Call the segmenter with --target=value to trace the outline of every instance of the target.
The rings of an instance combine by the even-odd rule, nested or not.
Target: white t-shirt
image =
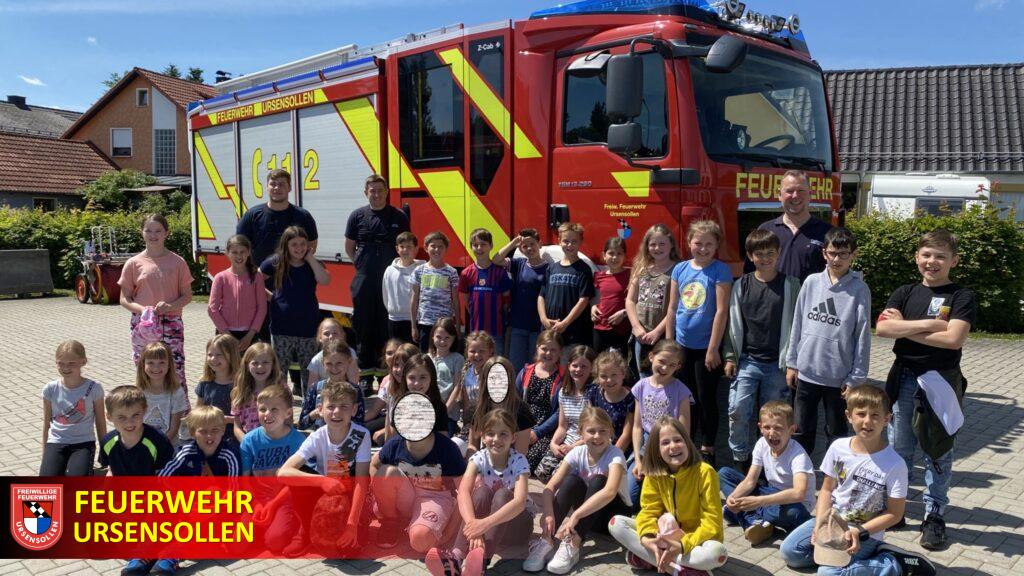
[[[324,426],[311,433],[302,444],[297,452],[307,461],[315,460],[316,470],[321,474],[327,476],[355,476],[355,464],[369,462],[371,458],[370,441],[370,433],[366,428],[355,423],[351,423],[347,436],[338,444],[331,443],[329,439],[328,426]]]
[[[833,506],[848,522],[863,524],[886,510],[887,498],[906,498],[908,487],[908,472],[905,462],[890,445],[872,454],[856,454],[850,448],[852,438],[840,438],[832,443],[823,460],[820,470],[837,481],[837,488],[832,492]],[[871,536],[882,541],[884,531]]]
[[[813,512],[816,504],[815,494],[816,488],[816,481],[813,464],[803,447],[791,438],[786,448],[778,458],[773,455],[767,441],[763,437],[758,439],[752,453],[752,465],[758,466],[762,468],[770,486],[779,490],[787,490],[792,488],[794,475],[798,473],[805,473],[809,475],[803,503],[808,511]]]
[[[156,393],[144,391],[147,402],[147,407],[144,417],[144,423],[150,425],[164,434],[168,432],[173,414],[184,412],[188,410],[188,404],[183,388],[177,386],[173,392]]]
[[[327,378],[327,374],[323,361],[323,352],[319,351],[311,360],[307,367],[307,371],[313,375],[308,378],[311,383]],[[360,378],[360,369],[358,364],[356,351],[350,347],[349,350],[352,356],[352,360],[349,365],[346,375],[347,382],[359,382]]]
[[[611,465],[621,466],[625,471],[625,458],[621,450],[616,445],[610,444],[596,464],[590,465],[587,445],[576,446],[564,458],[563,462],[569,465],[570,471],[585,481],[589,481],[591,477],[599,475],[608,476]]]
[[[515,483],[520,475],[529,476],[530,471],[529,463],[525,456],[511,448],[506,467],[502,470],[497,469],[493,466],[488,449],[484,449],[474,453],[471,457],[470,462],[474,463],[479,473],[478,478],[484,485],[493,490],[504,488],[508,490],[514,490]]]

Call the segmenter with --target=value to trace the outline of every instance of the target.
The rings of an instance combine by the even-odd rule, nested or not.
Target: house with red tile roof
[[[16,132],[0,132],[0,206],[35,208],[52,210],[59,206],[66,207],[82,207],[84,202],[78,190],[88,182],[96,179],[105,172],[118,169],[114,163],[90,143]]]
[[[132,169],[156,176],[165,182],[187,184],[187,179],[179,178],[190,175],[190,159],[187,138],[186,111],[189,103],[216,96],[215,89],[211,86],[173,77],[136,67],[127,73],[91,107],[64,131],[62,138],[88,143],[107,156],[119,169]]]

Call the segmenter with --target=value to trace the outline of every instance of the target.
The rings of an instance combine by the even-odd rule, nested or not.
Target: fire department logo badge
[[[48,549],[57,543],[63,531],[62,504],[63,485],[32,485],[12,485],[10,505],[11,513],[11,533],[17,543],[29,550],[38,551]]]

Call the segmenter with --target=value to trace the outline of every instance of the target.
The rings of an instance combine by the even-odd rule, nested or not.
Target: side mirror
[[[610,57],[607,62],[606,81],[606,113],[613,122],[619,122],[637,117],[641,112],[643,96],[642,92],[643,82],[643,64],[640,57],[634,54],[619,54]]]
[[[642,142],[641,126],[634,122],[628,122],[623,124],[613,124],[609,126],[607,137],[607,147],[610,152],[626,157],[630,156],[636,152],[641,148]]]
[[[711,47],[705,60],[705,64],[708,71],[717,73],[730,72],[740,65],[744,61],[747,51],[747,44],[735,36],[723,35],[717,39]]]

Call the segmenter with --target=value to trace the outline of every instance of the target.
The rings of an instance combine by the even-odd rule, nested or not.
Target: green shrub
[[[152,185],[158,181],[154,177],[134,170],[127,169],[125,170],[111,170],[103,174],[94,181],[87,184],[79,190],[83,195],[89,209],[110,211],[119,210],[130,210],[133,204],[142,200],[142,194],[124,191],[129,189]]]
[[[73,288],[76,275],[82,271],[81,257],[83,249],[83,243],[91,238],[90,229],[94,226],[110,226],[114,228],[116,242],[120,251],[136,253],[144,248],[140,232],[141,223],[146,212],[138,211],[129,212],[121,211],[67,210],[63,209],[48,212],[2,207],[0,211],[0,249],[40,248],[49,250],[55,286],[61,288]],[[206,293],[209,289],[209,280],[206,274],[205,263],[195,263],[192,254],[191,227],[189,209],[187,205],[179,211],[167,214],[170,226],[170,232],[166,242],[168,248],[186,259],[195,280],[193,284],[193,293]]]
[[[862,270],[872,293],[873,320],[882,309],[892,291],[900,285],[921,281],[914,259],[918,240],[922,234],[937,228],[946,228],[959,238],[959,265],[951,271],[951,279],[974,290],[978,306],[978,321],[972,329],[995,332],[1024,332],[1024,249],[1024,226],[999,217],[998,211],[992,208],[973,207],[961,213],[933,216],[920,213],[911,219],[898,219],[886,215],[872,214],[848,220],[846,225],[857,235],[859,247],[855,268]]]

